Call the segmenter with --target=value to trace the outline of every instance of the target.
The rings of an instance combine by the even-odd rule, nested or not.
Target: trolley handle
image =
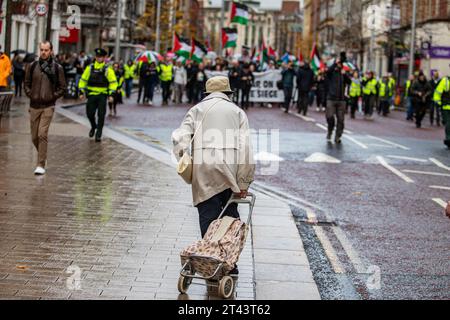
[[[253,209],[255,204],[256,197],[253,193],[249,192],[247,194],[247,198],[243,199],[234,197],[234,195],[232,195],[230,199],[227,203],[217,219],[221,219],[229,205],[234,204],[232,203],[243,204],[248,204],[249,206],[249,213],[247,221],[247,225],[250,225],[252,213],[253,213]]]

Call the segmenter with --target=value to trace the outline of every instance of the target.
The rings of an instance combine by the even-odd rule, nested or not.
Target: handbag
[[[193,164],[192,156],[188,153],[190,152],[185,151],[179,161],[177,167],[177,172],[187,184],[192,184]],[[207,111],[204,115],[198,127],[195,131],[194,134],[191,139],[189,145],[191,146],[194,140],[197,133],[202,125],[205,118],[208,113],[216,104],[220,102],[221,101],[218,101],[212,105]]]

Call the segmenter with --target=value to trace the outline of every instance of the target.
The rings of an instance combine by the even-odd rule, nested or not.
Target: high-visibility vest
[[[444,77],[439,83],[435,91],[433,99],[438,105],[441,105],[443,110],[449,110],[450,112],[450,81],[448,77]]]
[[[409,95],[409,90],[411,86],[411,80],[407,80],[405,88],[405,97],[408,97]]]
[[[388,82],[389,92],[389,96],[393,96],[394,94],[396,84],[396,80],[395,79],[391,77],[392,78],[389,78]]]
[[[370,79],[366,84],[363,89],[363,93],[366,95],[372,95],[370,94],[376,95],[377,91],[377,80],[375,79]]]
[[[360,97],[361,95],[361,84],[353,79],[352,80],[351,85],[349,91],[349,96],[353,98],[356,97]]]
[[[383,98],[388,96],[388,89],[389,84],[383,81],[380,81],[379,84],[379,97]]]
[[[134,78],[134,75],[136,67],[133,63],[130,67],[130,65],[126,64],[124,67],[124,77],[125,79],[129,79]]]
[[[166,65],[165,64],[161,64],[158,68],[158,72],[159,70],[161,71],[160,76],[160,80],[165,82],[167,81],[171,81],[173,76],[173,66],[172,64]]]
[[[85,92],[86,88],[90,95],[99,95],[101,94],[110,95],[116,91],[118,84],[116,76],[114,71],[112,67],[108,66],[104,63],[98,63],[96,60],[94,63],[86,67],[85,71],[84,71],[79,83],[79,89]],[[91,72],[94,68],[96,79],[91,79]],[[98,83],[98,85],[94,85],[94,83]]]

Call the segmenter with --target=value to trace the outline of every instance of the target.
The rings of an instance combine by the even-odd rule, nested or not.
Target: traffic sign
[[[38,3],[35,8],[36,14],[39,16],[45,16],[47,14],[48,10],[48,5],[44,3]]]

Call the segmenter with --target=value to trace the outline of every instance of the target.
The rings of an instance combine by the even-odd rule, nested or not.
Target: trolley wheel
[[[181,294],[186,294],[189,287],[192,282],[192,280],[191,278],[187,278],[181,275],[180,276],[178,280],[178,289]]]
[[[234,281],[232,277],[228,276],[224,276],[219,282],[218,292],[219,296],[225,299],[229,299],[232,295],[234,291]]]

